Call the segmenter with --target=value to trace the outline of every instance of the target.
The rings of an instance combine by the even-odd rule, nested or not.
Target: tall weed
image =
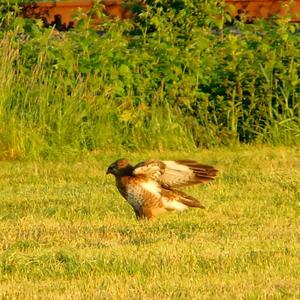
[[[214,1],[185,1],[153,1],[133,20],[119,22],[103,16],[103,22],[95,29],[88,28],[90,16],[82,14],[78,28],[67,32],[59,33],[53,28],[43,28],[40,21],[26,20],[18,17],[14,7],[1,12],[0,49],[0,157],[8,159],[31,157],[49,157],[79,153],[84,150],[161,149],[175,149],[188,150],[197,147],[233,144],[239,142],[261,142],[273,144],[294,144],[300,141],[299,118],[300,66],[299,25],[290,23],[286,19],[262,20],[249,24],[231,19],[223,4],[216,6]]]

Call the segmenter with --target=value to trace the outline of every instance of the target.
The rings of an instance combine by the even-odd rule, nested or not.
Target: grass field
[[[212,0],[149,0],[146,7],[132,19],[120,22],[104,16],[97,4],[92,12],[79,16],[77,28],[59,33],[54,27],[44,28],[41,21],[22,18],[19,13],[24,0],[14,0],[0,6],[0,299],[271,299],[300,299],[300,47],[300,24],[292,23],[287,19],[258,20],[250,24],[244,20],[232,20],[228,6]],[[171,213],[150,221],[137,221],[131,208],[117,192],[113,178],[104,174],[108,165],[119,157],[127,157],[135,163],[146,158],[189,158],[213,165],[221,171],[212,184],[189,188],[188,193],[198,198],[206,206],[205,210],[192,209],[183,213]],[[90,18],[98,12],[102,23],[90,29]]]
[[[181,214],[171,213],[150,221],[136,221],[133,212],[117,192],[112,177],[105,176],[106,166],[120,155],[97,153],[88,155],[76,162],[0,162],[0,299],[300,299],[300,148],[243,146],[232,150],[226,149],[206,150],[190,153],[158,153],[122,154],[135,162],[147,157],[168,158],[188,157],[217,166],[221,173],[213,184],[191,188],[187,191],[201,200],[207,206],[205,210],[192,209]]]

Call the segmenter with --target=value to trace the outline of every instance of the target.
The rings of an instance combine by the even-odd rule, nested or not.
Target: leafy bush
[[[285,19],[259,20],[252,24],[232,20],[223,2],[216,6],[215,1],[177,0],[156,0],[132,20],[118,21],[102,16],[103,22],[95,28],[90,29],[91,17],[81,13],[78,28],[60,34],[53,28],[43,28],[41,21],[24,19],[18,16],[18,6],[6,11],[1,9],[0,53],[2,60],[0,68],[0,155],[5,158],[52,156],[85,150],[158,149],[189,149],[197,147],[232,144],[239,142],[263,142],[273,144],[297,144],[300,138],[299,121],[299,96],[300,42],[299,25]]]

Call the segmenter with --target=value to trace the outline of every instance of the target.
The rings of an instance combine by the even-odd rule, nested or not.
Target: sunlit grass
[[[190,0],[181,5],[167,1],[150,1],[146,12],[135,19],[119,22],[105,18],[97,31],[84,26],[65,32],[58,32],[51,28],[42,28],[41,23],[16,17],[12,7],[1,5],[0,13],[0,159],[55,159],[61,156],[76,156],[84,151],[109,150],[113,151],[167,150],[191,151],[203,147],[210,147],[252,142],[273,145],[295,146],[300,142],[299,71],[300,67],[299,24],[291,24],[286,20],[260,21],[249,25],[235,20],[233,25],[226,24],[223,7],[212,0],[202,1]]]
[[[300,153],[298,148],[274,148],[249,146],[228,150],[220,149],[186,153],[107,153],[95,153],[86,156],[76,162],[0,162],[0,286],[1,296],[5,298],[31,299],[35,297],[46,299],[64,298],[73,299],[271,299],[298,299],[300,295],[300,248],[299,243],[300,221]],[[197,197],[207,206],[205,210],[192,209],[183,213],[171,213],[151,221],[137,222],[132,210],[117,192],[112,178],[105,176],[106,166],[120,155],[126,156],[134,162],[149,157],[169,158],[188,157],[216,166],[220,171],[220,175],[212,184],[190,188],[188,192]]]

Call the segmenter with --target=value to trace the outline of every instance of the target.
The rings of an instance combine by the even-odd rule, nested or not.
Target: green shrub
[[[1,158],[48,157],[85,150],[158,149],[189,149],[197,147],[232,144],[239,142],[263,142],[273,144],[297,144],[300,138],[299,121],[299,101],[300,83],[298,75],[300,70],[299,25],[284,19],[262,20],[249,24],[231,19],[224,4],[215,5],[215,1],[163,1],[155,1],[133,20],[117,21],[102,16],[104,22],[93,29],[89,28],[91,16],[82,14],[79,26],[75,29],[57,34],[53,28],[43,28],[41,21],[22,19],[18,14],[17,6],[10,6],[9,11],[2,8],[0,40],[0,154]]]

